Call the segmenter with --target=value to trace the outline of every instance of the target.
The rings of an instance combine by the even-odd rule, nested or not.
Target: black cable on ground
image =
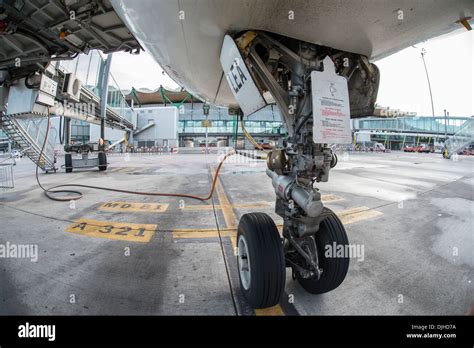
[[[64,185],[60,185],[47,189],[43,187],[39,179],[39,165],[42,160],[45,147],[47,143],[49,133],[50,125],[50,109],[48,108],[47,128],[46,129],[45,138],[38,158],[38,162],[36,164],[35,174],[36,180],[39,186],[44,192],[47,197],[52,200],[59,201],[64,201],[77,200],[83,197],[82,193],[78,191],[74,190],[58,190],[52,191],[52,189],[59,187]],[[52,194],[56,194],[61,193],[73,194],[73,196],[67,197],[58,198],[51,195]]]
[[[50,124],[50,111],[48,107],[48,123],[44,141],[40,153],[38,162],[36,164],[36,180],[39,186],[44,192],[47,198],[56,201],[68,201],[81,199],[83,196],[82,192],[75,190],[63,190],[65,189],[58,190],[58,188],[71,187],[79,187],[99,190],[122,193],[137,195],[152,196],[158,196],[173,197],[195,199],[195,200],[206,201],[212,198],[214,192],[217,179],[224,161],[229,157],[235,154],[235,151],[231,151],[225,155],[219,164],[214,177],[209,195],[204,197],[188,194],[164,193],[147,192],[133,191],[96,186],[79,184],[65,184],[53,186],[47,189],[41,185],[39,178],[39,163],[41,162],[46,144],[48,139]],[[72,194],[72,196],[60,197],[55,197],[54,194],[63,194],[61,193]]]

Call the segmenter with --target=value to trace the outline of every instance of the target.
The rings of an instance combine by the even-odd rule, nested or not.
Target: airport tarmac
[[[0,315],[254,315],[464,315],[474,300],[474,238],[472,221],[473,211],[474,158],[460,156],[455,160],[445,160],[438,154],[393,153],[348,153],[339,155],[339,164],[331,171],[329,183],[318,183],[326,206],[336,211],[345,225],[350,243],[358,246],[361,253],[352,258],[347,277],[340,287],[323,295],[308,295],[291,276],[291,271],[287,268],[286,291],[280,305],[264,310],[252,310],[240,296],[235,255],[235,234],[239,219],[244,213],[257,211],[269,213],[279,226],[283,220],[274,213],[274,193],[270,179],[265,175],[266,162],[238,155],[232,157],[224,164],[213,200],[204,202],[168,197],[152,197],[83,189],[84,197],[75,203],[50,201],[43,195],[34,178],[34,165],[27,159],[21,160],[15,168],[15,190],[0,193],[0,245],[37,245],[37,260],[10,257],[0,259]],[[108,156],[108,171],[87,170],[70,173],[41,174],[40,179],[44,186],[75,183],[143,191],[195,194],[206,197],[218,160],[218,155],[125,155]]]

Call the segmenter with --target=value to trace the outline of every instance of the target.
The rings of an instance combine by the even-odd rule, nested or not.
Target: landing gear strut
[[[281,238],[270,216],[260,213],[244,215],[240,222],[237,236],[239,273],[242,292],[250,304],[256,308],[271,306],[278,303],[284,287],[285,279],[284,266],[291,268],[294,277],[307,292],[314,294],[320,294],[333,290],[343,282],[349,268],[349,256],[330,253],[336,245],[346,251],[349,243],[346,232],[339,218],[330,210],[323,206],[320,192],[313,184],[328,181],[330,169],[337,165],[337,158],[326,142],[319,140],[328,121],[322,121],[321,105],[328,106],[323,112],[334,112],[334,122],[338,122],[337,117],[343,118],[349,125],[349,117],[362,117],[373,113],[378,87],[379,76],[378,69],[363,56],[263,32],[247,31],[229,43],[229,37],[225,39],[221,59],[226,77],[237,100],[247,114],[253,112],[267,103],[270,96],[278,106],[289,136],[284,142],[283,148],[269,152],[267,159],[267,175],[271,178],[276,195],[276,213],[284,219],[283,232]],[[320,72],[334,74],[334,81],[343,80],[342,88],[336,83],[314,84],[314,79],[322,80],[326,77]],[[341,105],[346,105],[347,113],[339,112],[337,94],[343,88],[346,98]],[[342,128],[344,139],[351,138],[350,127]],[[314,103],[323,99],[318,93],[328,93],[332,94],[318,105]],[[260,94],[259,98],[250,97],[256,92]]]

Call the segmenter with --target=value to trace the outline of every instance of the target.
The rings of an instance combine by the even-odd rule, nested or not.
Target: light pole
[[[424,66],[428,84],[430,96],[432,112],[432,116],[434,117],[435,116],[433,100],[431,86],[429,77],[425,61],[424,56],[426,53],[426,51],[423,47],[421,51],[421,55],[423,62]]]

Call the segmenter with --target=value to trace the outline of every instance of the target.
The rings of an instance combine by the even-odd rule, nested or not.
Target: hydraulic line
[[[204,197],[188,194],[167,193],[145,192],[124,190],[104,187],[79,184],[64,184],[51,187],[47,189],[41,185],[38,172],[39,168],[39,164],[42,159],[45,147],[47,143],[50,125],[50,111],[48,107],[48,122],[44,141],[40,153],[39,159],[36,166],[36,179],[39,186],[44,192],[47,198],[56,201],[68,201],[81,199],[83,196],[82,192],[74,190],[57,190],[58,188],[71,187],[79,187],[100,190],[146,196],[161,196],[185,198],[193,199],[202,201],[206,201],[212,198],[215,188],[219,173],[224,162],[227,158],[235,154],[234,150],[226,154],[220,162],[216,170],[208,196]],[[60,193],[74,194],[73,196],[61,197],[54,197],[54,195]]]
[[[259,144],[254,139],[248,132],[245,127],[244,122],[243,115],[241,118],[241,128],[244,134],[251,144],[258,148],[260,150],[266,153],[270,152],[266,150]]]

